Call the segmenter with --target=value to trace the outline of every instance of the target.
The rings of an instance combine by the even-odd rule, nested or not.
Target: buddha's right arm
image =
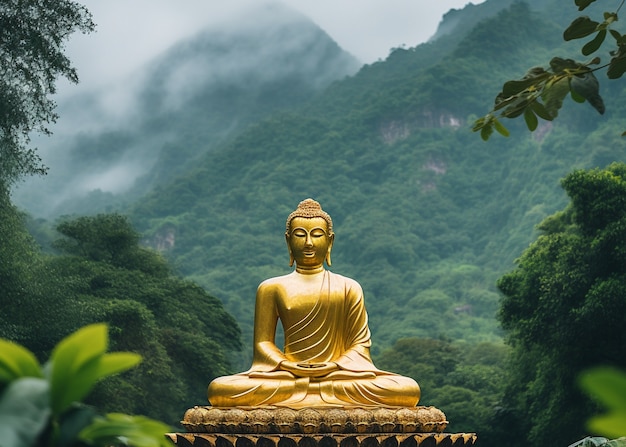
[[[271,371],[279,369],[280,363],[286,359],[284,354],[275,344],[275,335],[277,327],[278,315],[273,288],[264,283],[259,286],[257,292],[255,309],[254,330],[254,355],[252,369],[259,371]]]

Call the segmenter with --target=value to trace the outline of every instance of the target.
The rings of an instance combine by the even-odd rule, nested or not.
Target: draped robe
[[[252,367],[247,371],[236,375],[220,377],[210,383],[208,393],[212,406],[244,406],[275,405],[296,408],[319,405],[342,406],[416,406],[421,391],[413,379],[377,369],[371,361],[369,350],[371,342],[362,290],[357,281],[324,270],[319,273],[309,275],[296,272],[264,281],[258,288],[255,308],[254,353]],[[339,368],[322,377],[299,377],[281,367],[281,362],[288,360],[313,367],[320,363],[335,362]],[[284,329],[285,341],[284,352],[275,345],[275,334],[279,318]]]

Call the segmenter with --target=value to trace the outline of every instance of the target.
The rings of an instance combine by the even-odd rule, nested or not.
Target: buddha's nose
[[[305,240],[305,246],[307,246],[309,247],[313,245],[312,242],[311,236],[308,233]]]

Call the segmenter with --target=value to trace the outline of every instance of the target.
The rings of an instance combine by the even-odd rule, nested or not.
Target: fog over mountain
[[[28,179],[14,194],[15,201],[36,216],[49,217],[65,213],[104,211],[106,206],[114,206],[143,192],[155,182],[166,180],[192,162],[194,158],[213,148],[249,124],[274,112],[299,106],[333,81],[355,73],[361,65],[356,58],[342,50],[327,34],[305,16],[282,5],[260,5],[233,20],[202,31],[197,35],[178,44],[144,66],[125,81],[66,98],[59,105],[60,120],[54,129],[54,137],[34,141],[50,171],[46,177]],[[81,202],[91,191],[97,193],[99,199],[96,204],[91,198]],[[112,196],[124,193],[124,198]]]

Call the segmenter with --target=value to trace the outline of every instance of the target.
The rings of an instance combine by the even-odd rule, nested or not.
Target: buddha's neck
[[[296,266],[296,272],[297,272],[304,275],[311,275],[323,272],[324,270],[323,264],[322,266],[312,267],[304,267]]]

